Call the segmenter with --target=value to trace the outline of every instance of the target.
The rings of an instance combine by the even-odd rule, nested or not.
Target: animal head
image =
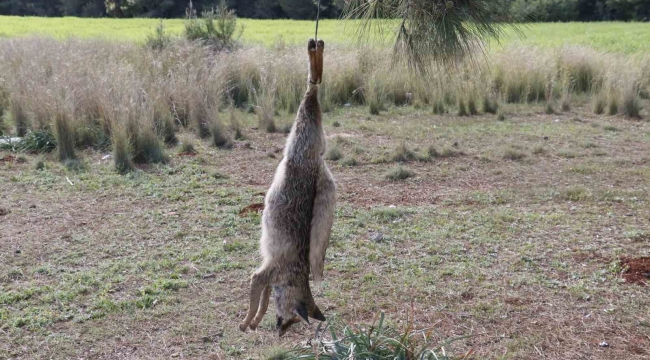
[[[315,319],[321,321],[325,321],[326,319],[316,305],[314,301],[308,284],[305,286],[299,287],[286,285],[274,286],[276,310],[276,315],[278,335],[281,336],[288,330],[290,326],[296,323],[303,322],[309,324],[309,318]]]

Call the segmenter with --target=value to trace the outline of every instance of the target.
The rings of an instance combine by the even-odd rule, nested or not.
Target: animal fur
[[[274,180],[266,196],[262,222],[262,232],[260,247],[263,262],[251,278],[250,307],[246,318],[240,325],[240,330],[245,331],[247,327],[256,328],[267,310],[270,294],[273,289],[276,307],[277,327],[280,337],[294,323],[302,321],[309,322],[308,317],[325,322],[325,318],[314,302],[309,283],[310,271],[316,283],[322,281],[325,255],[332,227],[336,197],[334,180],[323,158],[326,146],[318,97],[318,86],[322,78],[324,41],[308,41],[309,67],[309,84],[286,144],[283,158],[276,171]]]

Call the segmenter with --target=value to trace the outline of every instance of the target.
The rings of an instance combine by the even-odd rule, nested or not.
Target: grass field
[[[591,114],[590,109],[579,106],[563,115],[544,115],[542,106],[506,106],[504,122],[494,116],[460,117],[450,114],[438,116],[408,108],[395,108],[381,115],[368,117],[365,108],[341,109],[324,117],[330,147],[336,146],[348,160],[328,161],[339,184],[339,199],[331,244],[327,257],[326,280],[315,298],[328,317],[344,323],[368,323],[379,309],[386,311],[392,326],[399,326],[413,303],[418,328],[433,328],[437,342],[460,335],[474,335],[445,348],[450,353],[463,354],[472,349],[475,359],[645,359],[650,348],[650,287],[625,281],[623,258],[650,256],[650,123]],[[278,349],[302,344],[313,335],[313,327],[295,326],[285,339],[277,339],[271,310],[257,332],[242,334],[236,326],[245,313],[249,275],[258,264],[259,213],[238,214],[244,207],[258,202],[271,181],[285,137],[252,129],[256,121],[251,115],[241,114],[246,140],[237,142],[232,150],[216,150],[196,140],[197,156],[178,155],[178,149],[168,149],[173,159],[166,165],[146,166],[126,177],[116,174],[103,152],[83,151],[83,170],[68,170],[52,156],[0,154],[0,235],[0,358],[202,358],[264,358]],[[425,161],[406,161],[401,164],[415,175],[403,181],[388,181],[385,174],[398,165],[391,158],[401,142],[420,156],[433,144],[441,155]],[[38,161],[45,162],[42,171],[34,168]]]
[[[650,52],[650,26],[646,23],[537,23],[525,25],[525,38],[521,40],[510,31],[502,43],[507,44],[519,43],[547,47],[555,47],[563,45],[582,45],[592,47],[598,50],[627,53]],[[30,35],[49,35],[60,39],[69,37],[90,38],[105,38],[115,40],[143,41],[160,22],[155,19],[103,19],[14,17],[0,16],[0,37],[10,37]],[[242,39],[249,43],[275,44],[280,38],[288,44],[302,43],[314,33],[314,23],[310,21],[280,20],[262,20],[240,19],[245,28]],[[319,36],[331,43],[345,44],[349,42],[341,22],[336,20],[326,20],[321,22],[319,29]],[[183,30],[183,20],[164,20],[164,24],[171,34],[180,34]]]
[[[435,345],[462,336],[444,348],[455,359],[647,359],[650,354],[650,125],[650,30],[646,24],[532,24],[523,43],[513,39],[478,67],[465,62],[454,69],[434,69],[426,79],[390,65],[389,50],[378,48],[351,48],[334,21],[324,21],[320,32],[328,43],[321,96],[328,147],[326,158],[338,185],[338,203],[322,287],[314,290],[317,304],[334,325],[369,324],[379,311],[385,311],[390,328],[404,328],[412,310],[415,329],[430,329]],[[273,304],[257,332],[240,333],[237,326],[247,311],[248,282],[259,261],[260,213],[241,211],[261,203],[282,155],[286,134],[264,131],[268,120],[281,130],[291,123],[306,84],[303,39],[311,35],[313,22],[246,21],[245,41],[262,43],[224,54],[179,40],[158,51],[139,45],[156,24],[156,20],[106,20],[17,18],[0,17],[0,46],[0,133],[2,141],[23,131],[27,147],[0,151],[0,359],[269,359],[280,350],[305,345],[314,335],[316,325],[295,325],[283,338],[277,339]],[[118,157],[136,168],[122,175]],[[165,21],[173,32],[180,33],[182,21]],[[217,135],[229,143],[218,149]]]

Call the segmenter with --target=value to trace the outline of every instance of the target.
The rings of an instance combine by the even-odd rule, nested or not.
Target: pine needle
[[[360,43],[368,43],[373,35],[385,40],[389,35],[393,43],[394,61],[406,61],[412,69],[425,73],[434,65],[451,66],[468,57],[474,62],[476,53],[485,56],[487,43],[491,40],[499,42],[504,35],[507,28],[513,29],[517,35],[522,36],[520,21],[515,12],[511,12],[506,0],[346,0],[343,15],[343,19],[356,20],[352,35]]]

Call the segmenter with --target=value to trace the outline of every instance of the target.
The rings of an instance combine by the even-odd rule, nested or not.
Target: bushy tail
[[[324,166],[317,186],[317,194],[315,200],[311,225],[310,246],[309,260],[313,278],[316,283],[321,283],[323,276],[325,255],[328,245],[333,222],[336,198],[336,191],[333,179],[327,168]]]

